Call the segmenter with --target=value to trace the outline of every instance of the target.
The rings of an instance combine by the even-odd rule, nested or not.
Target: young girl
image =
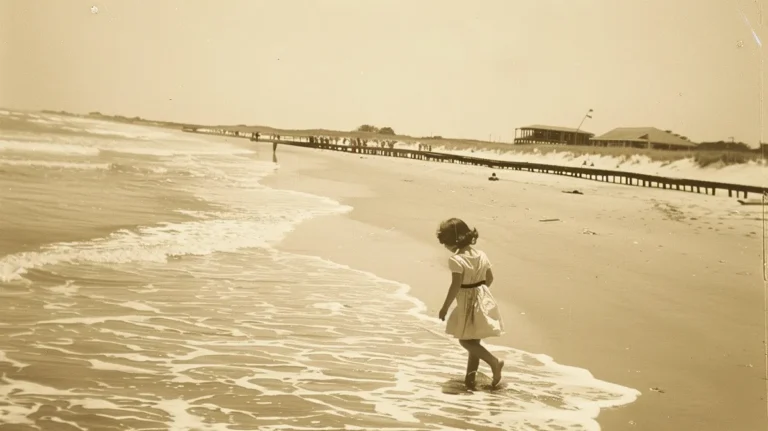
[[[452,282],[443,306],[439,314],[440,319],[444,321],[449,308],[455,299],[457,303],[446,324],[446,333],[454,336],[469,353],[465,383],[470,390],[475,388],[475,375],[478,369],[480,359],[488,363],[493,373],[492,386],[496,387],[501,380],[504,362],[493,355],[480,343],[483,338],[503,335],[504,325],[497,305],[489,289],[493,281],[493,275],[490,262],[485,253],[472,247],[480,236],[475,228],[471,230],[465,222],[455,217],[441,223],[437,232],[438,241],[454,254],[449,259],[449,267],[452,273]]]

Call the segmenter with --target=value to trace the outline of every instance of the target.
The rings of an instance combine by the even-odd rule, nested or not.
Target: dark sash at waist
[[[462,283],[461,288],[473,288],[481,286],[487,283],[486,282],[485,280],[475,283],[471,284],[463,284]]]

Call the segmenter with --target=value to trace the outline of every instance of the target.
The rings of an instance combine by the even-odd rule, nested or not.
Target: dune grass
[[[448,149],[467,150],[475,149],[475,151],[482,149],[508,152],[545,154],[554,153],[569,153],[575,156],[585,155],[614,157],[618,159],[628,159],[634,156],[644,156],[653,161],[661,162],[666,164],[685,159],[692,159],[699,167],[716,166],[724,166],[742,164],[752,161],[759,161],[763,159],[763,155],[757,151],[750,152],[740,151],[721,151],[699,150],[676,151],[620,147],[567,146],[557,145],[518,145],[502,144],[482,145],[471,145],[450,143],[444,146]]]
[[[758,152],[716,151],[696,151],[694,154],[694,159],[697,164],[702,167],[711,166],[723,166],[747,163],[753,161],[764,160],[762,155]]]

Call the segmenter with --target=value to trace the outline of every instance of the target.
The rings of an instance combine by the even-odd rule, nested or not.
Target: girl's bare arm
[[[447,295],[443,307],[443,309],[447,310],[453,302],[458,292],[461,287],[463,275],[460,273],[452,272],[452,281]]]
[[[494,278],[493,273],[491,268],[488,268],[486,272],[486,278],[485,283],[486,281],[486,286],[490,287],[494,280]]]

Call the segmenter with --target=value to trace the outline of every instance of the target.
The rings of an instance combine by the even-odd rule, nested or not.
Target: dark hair
[[[478,229],[470,229],[468,225],[463,221],[457,218],[451,218],[441,223],[437,231],[437,238],[441,245],[442,244],[451,247],[463,248],[469,245],[474,245],[479,237]]]

